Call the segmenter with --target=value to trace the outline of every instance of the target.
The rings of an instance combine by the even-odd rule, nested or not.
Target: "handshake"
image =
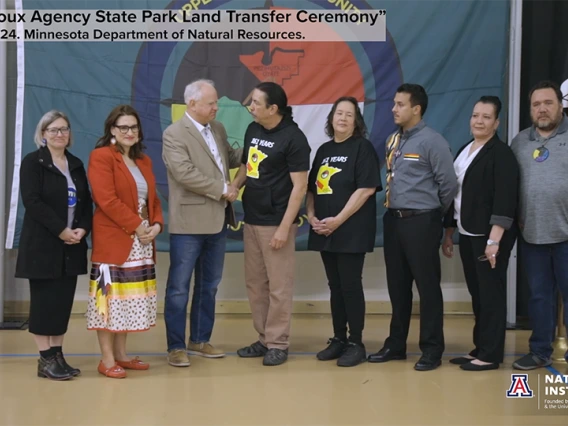
[[[222,196],[224,199],[232,203],[233,202],[237,199],[240,190],[231,184],[227,183],[226,191]]]

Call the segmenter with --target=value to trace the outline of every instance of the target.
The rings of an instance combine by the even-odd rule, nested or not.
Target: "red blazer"
[[[138,208],[138,197],[136,183],[123,159],[121,154],[114,147],[109,146],[95,149],[91,154],[88,169],[88,176],[96,208],[93,217],[92,244],[92,262],[106,263],[120,265],[126,261],[129,255],[135,235],[135,229],[143,222],[137,212]],[[163,231],[163,217],[160,200],[156,192],[156,184],[153,172],[151,159],[146,155],[141,159],[137,159],[136,163],[147,182],[148,188],[148,212],[150,225],[159,223]],[[154,260],[156,259],[154,242]]]

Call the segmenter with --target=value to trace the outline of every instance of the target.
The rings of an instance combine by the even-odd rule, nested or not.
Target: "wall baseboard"
[[[330,314],[330,308],[329,301],[317,300],[318,301],[300,300],[296,300],[293,306],[293,313],[298,314]],[[218,300],[216,304],[216,314],[250,314],[250,308],[248,300]],[[17,317],[28,316],[30,301],[4,301],[4,312],[6,317],[18,316]],[[453,315],[464,314],[468,315],[472,314],[471,302],[444,302],[444,313]],[[392,313],[390,301],[366,301],[366,314],[388,314]],[[87,301],[84,300],[74,301],[72,312],[74,314],[85,314],[87,307]],[[419,302],[414,300],[412,314],[419,314]],[[158,302],[158,313],[163,315],[164,309],[164,301]]]

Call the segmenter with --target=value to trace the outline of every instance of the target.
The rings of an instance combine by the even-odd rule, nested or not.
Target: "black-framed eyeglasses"
[[[483,256],[479,256],[478,259],[480,261],[487,261],[489,260],[487,256],[485,255],[481,255]],[[498,251],[495,255],[496,258],[499,254],[499,253]]]
[[[70,132],[70,127],[62,127],[58,128],[49,128],[45,129],[45,132],[51,136],[56,136],[60,131],[62,135],[68,135]]]
[[[115,127],[123,134],[127,134],[130,129],[134,134],[138,133],[140,128],[139,127],[138,125],[129,126],[123,125],[125,126],[113,126]]]

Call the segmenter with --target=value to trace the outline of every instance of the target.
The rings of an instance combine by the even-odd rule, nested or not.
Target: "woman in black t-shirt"
[[[320,251],[331,293],[331,308],[333,321],[334,337],[329,340],[329,346],[316,355],[319,360],[338,359],[337,366],[354,366],[366,360],[366,351],[362,341],[362,332],[364,327],[365,303],[362,280],[365,252],[373,252],[376,227],[376,209],[375,192],[382,190],[378,157],[372,143],[365,139],[366,127],[355,97],[341,97],[335,102],[327,119],[326,132],[332,139],[321,146],[316,154],[309,177],[307,199],[307,214],[311,227],[308,244],[308,250]],[[349,341],[347,337],[347,325],[349,325]]]

